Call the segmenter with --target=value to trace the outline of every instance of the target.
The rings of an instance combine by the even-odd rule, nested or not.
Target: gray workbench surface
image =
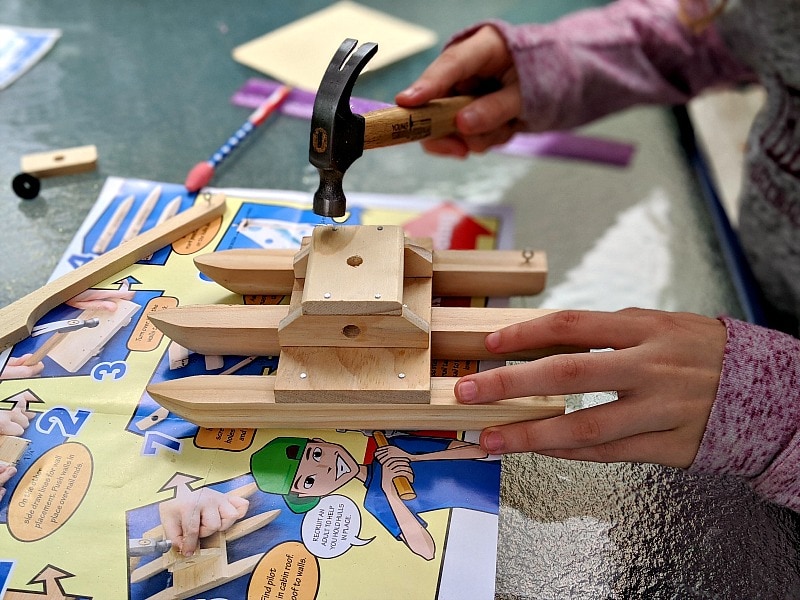
[[[2,0],[0,24],[62,28],[64,35],[40,64],[0,95],[0,198],[4,204],[0,238],[0,307],[42,285],[96,198],[107,175],[180,183],[192,164],[204,158],[241,124],[248,111],[229,105],[229,97],[249,77],[261,75],[231,60],[231,48],[326,5],[317,0],[288,3],[212,0],[40,2],[28,0]],[[637,144],[634,162],[626,169],[569,161],[515,158],[493,154],[459,161],[427,157],[414,145],[369,152],[347,172],[347,190],[386,193],[409,193],[462,200],[472,204],[513,206],[517,245],[546,249],[551,267],[547,291],[539,297],[514,299],[515,305],[612,309],[635,306],[738,316],[742,314],[695,183],[685,163],[669,111],[645,107],[606,119],[585,131]],[[740,481],[702,478],[655,466],[599,465],[520,455],[504,458],[497,586],[497,598],[781,598],[799,594],[796,525],[790,513],[759,501]],[[249,148],[228,160],[213,183],[220,187],[270,188],[309,191],[316,187],[316,174],[307,163],[307,122],[282,118],[254,136]],[[497,16],[511,21],[550,20],[559,12],[603,2],[529,2],[515,0],[440,2],[367,0],[363,3],[435,29],[442,39],[476,20]],[[96,143],[101,157],[97,172],[43,180],[41,196],[33,202],[18,201],[9,188],[22,154]],[[359,80],[357,95],[388,101],[436,55],[436,48]]]

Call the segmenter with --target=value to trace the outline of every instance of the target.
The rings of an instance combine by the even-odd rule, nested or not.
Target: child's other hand
[[[422,142],[425,149],[431,153],[464,157],[470,152],[481,152],[494,145],[506,142],[518,129],[516,120],[521,110],[521,98],[517,75],[513,60],[502,37],[494,27],[486,25],[472,35],[446,48],[440,56],[433,61],[418,79],[405,90],[397,94],[396,101],[400,106],[412,107],[424,104],[434,99],[457,94],[474,94],[480,96],[461,110],[455,118],[459,134]]]
[[[505,328],[487,336],[486,347],[495,353],[560,345],[571,345],[587,348],[615,348],[611,351],[551,356],[528,363],[503,367],[463,377],[456,385],[456,395],[461,403],[485,403],[500,399],[530,395],[556,395],[603,391],[617,391],[619,400],[548,419],[488,428],[481,433],[481,446],[491,454],[531,451],[555,457],[602,462],[646,462],[678,467],[689,467],[697,453],[718,387],[727,335],[725,326],[719,320],[692,314],[633,309],[613,313],[563,311]]]
[[[11,408],[13,409],[0,411],[0,435],[17,436],[21,436],[27,428],[35,416],[34,412],[22,410],[20,403]]]
[[[225,531],[246,514],[249,504],[247,499],[231,494],[225,494],[209,488],[194,490],[184,488],[179,490],[175,498],[159,504],[159,513],[166,538],[170,540],[177,549],[186,556],[190,556],[197,550],[199,538],[206,537],[218,531]]]

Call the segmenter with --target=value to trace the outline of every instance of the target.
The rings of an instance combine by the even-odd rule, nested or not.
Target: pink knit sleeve
[[[731,54],[713,27],[698,35],[693,34],[677,19],[677,0],[619,0],[605,7],[579,11],[550,24],[529,24],[516,26],[500,21],[488,21],[461,33],[456,39],[464,37],[481,25],[490,24],[499,30],[512,53],[519,76],[523,101],[522,120],[531,131],[572,128],[613,112],[638,104],[681,104],[709,86],[754,80],[754,73]]]
[[[701,445],[690,470],[697,473],[734,475],[746,479],[758,494],[800,512],[800,340],[784,334],[728,318],[722,319],[729,331],[719,388]]]

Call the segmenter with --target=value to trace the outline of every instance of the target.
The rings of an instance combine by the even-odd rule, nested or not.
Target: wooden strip
[[[434,277],[434,294],[443,296],[502,297],[535,295],[543,291],[546,282],[547,266],[546,254],[541,251],[533,252],[532,256],[525,258],[522,252],[517,250],[493,250],[487,251],[459,250],[435,251],[433,259]]]
[[[21,157],[20,164],[22,172],[44,178],[50,176],[74,174],[94,170],[97,164],[98,153],[95,145],[82,146],[25,155]]]
[[[202,427],[286,428],[365,429],[417,429],[474,430],[489,426],[551,417],[564,413],[565,403],[563,397],[529,397],[499,401],[491,404],[466,406],[458,404],[453,394],[454,378],[432,378],[430,404],[398,404],[354,405],[310,403],[306,404],[275,404],[274,399],[275,376],[230,376],[208,375],[182,378],[150,385],[147,390],[154,399],[172,412]]]
[[[0,351],[27,337],[36,321],[53,308],[127,267],[211,221],[225,211],[225,196],[220,194],[200,200],[192,207],[167,220],[160,225],[149,230],[51,282],[0,310]]]
[[[250,306],[246,305],[207,305],[203,306],[187,306],[162,310],[148,316],[157,327],[176,342],[201,354],[277,356],[281,349],[278,338],[278,324],[288,315],[289,307],[285,305]],[[486,335],[504,326],[533,319],[556,311],[547,309],[457,308],[433,307],[431,311],[431,343],[432,357],[439,359],[506,360],[531,360],[553,354],[582,351],[578,348],[563,346],[522,351],[499,355],[488,352],[483,344]]]
[[[536,295],[544,289],[547,272],[546,254],[542,251],[536,251],[527,263],[521,251],[443,250],[433,252],[433,295],[438,296],[493,297]],[[293,258],[296,250],[235,249],[205,254],[195,258],[194,263],[201,272],[228,290],[241,295],[290,295],[294,281]]]

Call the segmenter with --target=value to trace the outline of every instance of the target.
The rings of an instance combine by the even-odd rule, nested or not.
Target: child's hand
[[[173,499],[160,503],[159,512],[165,535],[180,552],[189,557],[197,550],[199,538],[206,537],[218,531],[225,531],[246,514],[249,504],[247,499],[231,494],[225,494],[209,488],[201,488],[197,490],[182,487]]]
[[[409,88],[397,94],[396,101],[400,106],[413,107],[426,103],[434,99],[457,94],[475,94],[481,96],[457,113],[456,123],[460,134],[422,142],[427,151],[439,154],[465,157],[469,152],[482,152],[492,145],[505,143],[517,130],[516,120],[521,110],[521,99],[516,70],[504,40],[493,26],[484,26],[472,35],[448,47],[423,73]],[[487,88],[494,90],[486,94]]]
[[[134,297],[135,292],[131,290],[112,290],[88,289],[67,301],[66,305],[83,310],[100,309],[114,312],[118,307],[119,300],[130,300]]]
[[[44,370],[44,364],[40,361],[32,365],[25,365],[26,362],[33,354],[26,354],[19,357],[10,357],[6,365],[0,373],[0,380],[23,379],[32,378],[37,376]]]
[[[22,410],[20,403],[11,408],[13,409],[0,411],[0,435],[17,436],[21,436],[27,428],[35,416],[34,412]]]
[[[599,352],[552,356],[528,363],[503,367],[463,377],[456,385],[456,395],[461,403],[480,403],[527,395],[554,395],[617,390],[619,400],[549,419],[488,428],[481,433],[481,446],[491,454],[530,451],[556,457],[603,462],[645,462],[688,468],[697,453],[718,387],[727,335],[725,326],[718,320],[693,314],[627,309],[616,313],[564,311],[505,328],[486,337],[486,347],[493,352],[507,352],[528,348],[567,345],[589,348],[615,348],[614,352]]]

